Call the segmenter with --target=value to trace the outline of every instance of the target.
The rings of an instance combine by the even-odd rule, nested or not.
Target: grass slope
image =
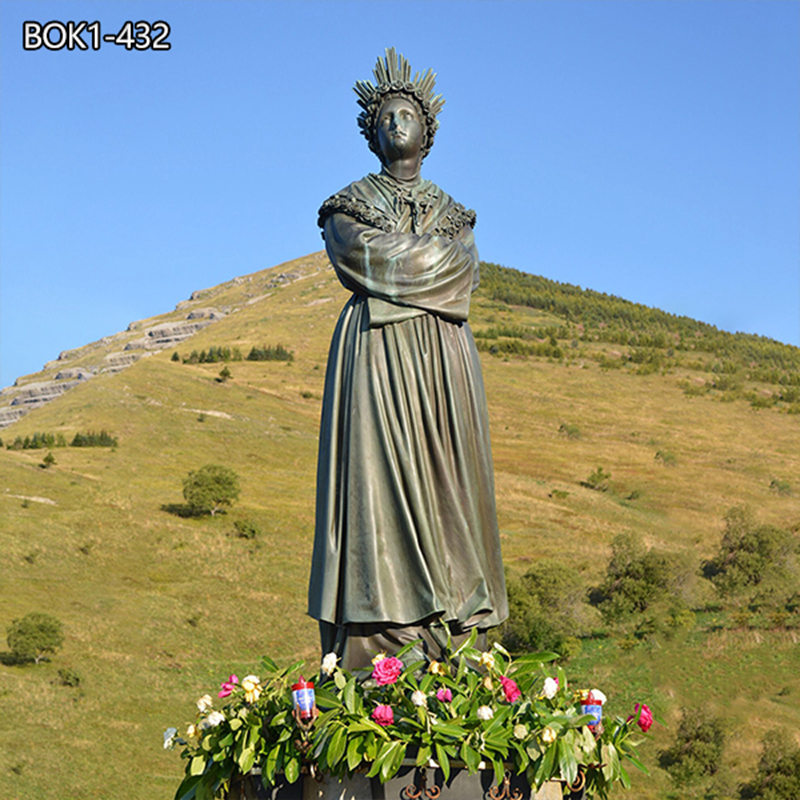
[[[215,345],[241,348],[282,343],[295,352],[293,362],[231,362],[228,382],[216,381],[221,365],[171,362],[172,348],[144,359],[116,375],[101,375],[33,412],[1,433],[6,443],[37,431],[61,433],[106,429],[120,440],[117,448],[55,448],[56,465],[42,469],[43,450],[0,450],[0,591],[3,599],[0,628],[30,611],[49,611],[64,622],[66,644],[51,662],[35,667],[0,664],[0,793],[16,800],[172,797],[182,771],[178,758],[159,747],[164,727],[191,722],[194,700],[231,672],[255,672],[260,656],[317,658],[316,627],[303,613],[312,536],[317,432],[328,342],[346,294],[320,253],[198,293],[194,305],[225,307],[229,314],[175,348],[183,355]],[[534,342],[554,334],[562,359],[482,353],[491,420],[502,544],[506,563],[518,571],[542,556],[561,559],[591,582],[601,577],[614,535],[635,532],[651,545],[708,558],[718,543],[724,513],[732,504],[749,503],[760,520],[789,528],[800,520],[800,416],[789,414],[791,400],[756,409],[750,396],[713,389],[715,354],[692,351],[690,365],[667,356],[654,371],[625,356],[625,347],[591,334],[602,326],[527,304],[510,306],[496,292],[504,271],[491,268],[492,281],[474,299],[471,323],[476,333],[510,329],[515,335],[481,337],[488,345],[515,340]],[[746,778],[756,761],[759,734],[775,722],[800,730],[798,644],[788,632],[721,631],[623,651],[611,640],[589,642],[572,667],[585,682],[604,687],[616,712],[645,697],[673,724],[682,705],[707,704],[748,735],[732,737],[724,767],[733,782]],[[202,519],[185,519],[161,507],[182,502],[181,478],[206,462],[228,465],[241,475],[242,497],[228,514]],[[677,798],[664,774],[655,768],[652,779],[637,778],[631,797]],[[579,485],[599,464],[611,473],[612,492],[598,493]],[[233,521],[253,520],[263,533],[252,541],[235,536]],[[781,391],[749,374],[740,377],[746,391]],[[68,666],[82,678],[78,689],[60,685],[57,672]],[[672,736],[656,726],[657,745],[648,747],[648,764]],[[793,484],[794,493],[780,495],[769,487],[776,478]],[[562,423],[578,427],[581,436],[570,439],[558,431]],[[686,391],[686,381],[710,386],[700,397]],[[88,364],[102,345],[73,356]],[[656,460],[658,450],[673,455],[670,467]],[[180,317],[174,311],[141,325]]]

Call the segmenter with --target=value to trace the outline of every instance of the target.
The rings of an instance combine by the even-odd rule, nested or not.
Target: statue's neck
[[[418,181],[420,177],[420,172],[421,160],[418,156],[413,158],[401,159],[383,165],[382,172],[402,183],[413,183]]]

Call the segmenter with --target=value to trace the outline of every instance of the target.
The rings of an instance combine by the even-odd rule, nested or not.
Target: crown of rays
[[[434,95],[434,90],[436,74],[429,68],[421,77],[419,72],[415,73],[412,80],[410,64],[402,54],[397,54],[394,48],[386,48],[384,59],[378,58],[373,73],[377,86],[368,80],[360,80],[355,83],[354,89],[362,110],[357,119],[359,127],[369,144],[370,149],[380,157],[380,151],[375,133],[375,120],[382,104],[391,97],[401,97],[409,99],[417,105],[425,121],[425,134],[421,154],[424,159],[432,147],[435,133],[438,128],[437,116],[445,102],[441,95]]]

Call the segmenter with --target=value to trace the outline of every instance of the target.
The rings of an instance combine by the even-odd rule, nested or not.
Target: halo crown
[[[418,71],[412,79],[410,65],[406,58],[392,47],[386,49],[384,59],[378,58],[373,74],[377,85],[368,80],[359,80],[353,87],[362,110],[357,119],[360,130],[367,140],[370,148],[380,158],[381,154],[375,134],[375,124],[378,113],[383,102],[391,97],[402,97],[410,100],[420,109],[424,124],[425,132],[421,154],[423,159],[432,147],[435,133],[438,128],[437,116],[445,102],[441,95],[434,95],[434,90],[436,74],[429,68],[421,77]]]

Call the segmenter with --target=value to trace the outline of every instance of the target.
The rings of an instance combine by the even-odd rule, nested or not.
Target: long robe
[[[487,408],[478,355],[467,320],[470,296],[478,282],[478,257],[472,232],[475,216],[429,181],[420,180],[408,187],[383,174],[364,177],[327,200],[319,211],[327,252],[341,283],[354,293],[341,314],[332,339],[326,376],[319,448],[315,537],[309,592],[309,615],[341,628],[354,623],[406,625],[440,619],[463,630],[476,625],[483,630],[504,621],[508,612],[497,525]]]

